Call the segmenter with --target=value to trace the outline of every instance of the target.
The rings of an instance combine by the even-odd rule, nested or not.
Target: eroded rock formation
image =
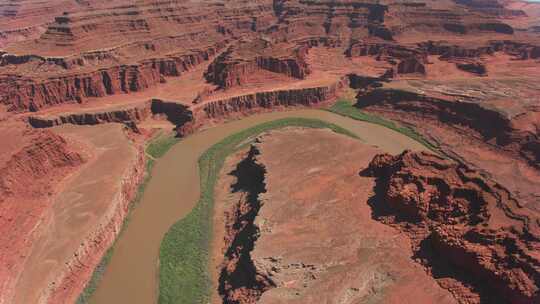
[[[69,102],[83,102],[86,97],[102,97],[108,95],[141,91],[164,81],[164,76],[176,76],[208,59],[215,53],[215,49],[210,49],[192,54],[164,59],[149,60],[135,65],[127,65],[117,66],[93,72],[69,76],[54,77],[44,80],[37,81],[23,76],[5,76],[0,81],[0,91],[3,97],[1,102],[8,105],[11,111],[37,111],[42,108]]]
[[[538,215],[522,207],[505,188],[464,165],[427,153],[415,153],[407,151],[399,155],[393,156],[386,154],[377,155],[363,173],[377,178],[374,197],[370,201],[374,217],[383,222],[392,225],[409,236],[415,253],[413,258],[425,266],[438,281],[441,286],[450,290],[461,303],[535,303],[540,301],[540,261],[536,253],[540,247],[540,224]]]
[[[232,211],[226,219],[225,245],[226,249],[219,279],[218,289],[224,303],[234,303],[243,304],[256,303],[264,291],[276,286],[272,280],[257,270],[252,259],[251,254],[259,233],[259,227],[254,223],[261,206],[260,194],[266,192],[264,178],[266,168],[255,159],[260,151],[253,145],[246,156],[231,174],[236,177],[236,183],[231,186],[233,193],[238,192],[244,193]]]
[[[423,119],[430,118],[454,127],[464,132],[469,136],[474,136],[487,143],[494,145],[525,159],[531,166],[537,166],[540,162],[540,150],[538,150],[540,139],[538,132],[522,129],[509,118],[499,111],[485,107],[478,103],[459,100],[445,99],[434,97],[407,91],[388,89],[375,89],[358,96],[357,107],[368,109],[376,109],[406,112]]]
[[[344,83],[340,81],[336,84],[330,86],[298,89],[272,91],[268,92],[260,92],[248,95],[238,96],[223,100],[211,101],[205,104],[203,108],[206,115],[210,118],[215,118],[227,115],[231,113],[240,112],[257,111],[258,109],[282,107],[301,105],[307,106],[319,104],[336,97],[340,89],[344,87]]]
[[[76,113],[68,114],[57,116],[31,116],[27,119],[30,125],[35,128],[47,128],[68,123],[79,125],[94,125],[102,123],[114,123],[112,122],[124,123],[128,125],[132,123],[137,123],[146,119],[152,114],[151,107],[151,103],[147,102],[140,106],[137,106],[130,108],[116,110],[112,110],[108,112],[98,112]]]
[[[32,131],[31,142],[20,151],[13,155],[11,158],[0,171],[0,200],[4,200],[13,195],[19,195],[32,197],[43,195],[51,185],[44,178],[50,175],[63,175],[62,171],[70,167],[76,167],[80,165],[84,162],[84,158],[77,152],[71,151],[66,140],[50,131]],[[34,181],[29,184],[26,182],[29,178]]]
[[[309,48],[306,44],[298,47],[285,44],[273,44],[267,40],[257,39],[256,40],[240,42],[237,46],[232,46],[226,51],[220,54],[212,63],[205,74],[205,78],[210,82],[214,83],[220,87],[226,89],[235,86],[240,86],[246,83],[246,78],[261,69],[300,79],[305,78],[310,71],[305,60]]]

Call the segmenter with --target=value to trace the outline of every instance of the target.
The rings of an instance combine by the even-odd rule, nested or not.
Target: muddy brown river
[[[164,235],[174,223],[189,213],[198,201],[199,190],[198,158],[215,143],[234,133],[261,123],[277,119],[295,117],[318,119],[335,124],[347,129],[360,137],[365,143],[377,146],[388,153],[399,153],[405,149],[418,150],[426,150],[421,144],[406,136],[381,126],[365,122],[358,121],[325,111],[317,110],[297,110],[285,112],[277,112],[254,115],[243,119],[230,122],[197,133],[184,139],[177,144],[165,155],[157,161],[153,169],[151,178],[139,204],[132,213],[129,223],[116,242],[114,253],[101,281],[90,302],[92,303],[107,304],[115,303],[146,304],[156,303],[158,296],[158,260],[160,243]]]

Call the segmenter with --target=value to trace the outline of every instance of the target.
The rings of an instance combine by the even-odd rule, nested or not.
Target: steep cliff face
[[[262,205],[259,195],[266,192],[265,185],[265,176],[266,170],[257,158],[260,151],[253,145],[245,157],[231,174],[237,178],[236,183],[231,185],[233,194],[239,192],[244,194],[226,217],[225,222],[225,252],[220,272],[218,291],[224,303],[232,303],[245,304],[256,303],[263,293],[275,285],[269,277],[259,271],[252,260],[251,253],[255,247],[255,243],[259,234],[259,227],[254,223]]]
[[[540,301],[540,261],[536,253],[540,246],[540,228],[537,214],[523,207],[502,186],[487,179],[477,172],[467,167],[428,153],[406,152],[396,156],[385,154],[377,155],[363,173],[377,178],[376,182],[375,195],[370,202],[375,218],[400,230],[410,237],[415,254],[413,258],[426,267],[443,288],[447,288],[462,303],[535,303]]]
[[[346,51],[346,55],[349,57],[368,56],[374,56],[381,59],[408,59],[412,57],[423,59],[425,59],[425,53],[421,50],[409,47],[404,46],[394,43],[376,43],[356,42],[352,42]]]
[[[413,57],[400,61],[398,65],[397,66],[397,73],[400,74],[408,74],[415,73],[422,74],[422,75],[426,74],[426,70],[425,67],[420,61]]]
[[[490,15],[502,17],[519,17],[526,16],[526,14],[523,10],[509,9],[505,7],[505,1],[493,0],[452,0],[457,4],[465,6],[475,11]]]
[[[164,100],[153,99],[151,102],[151,110],[153,114],[159,116],[163,116],[169,121],[176,126],[177,133],[181,136],[193,133],[196,128],[194,124],[194,116],[192,110],[187,106],[180,104],[172,102],[162,101]]]
[[[500,40],[496,41],[492,41],[482,46],[472,47],[461,45],[452,44],[445,42],[430,41],[424,42],[418,44],[419,49],[431,55],[439,55],[441,59],[468,58],[478,58],[484,55],[492,55],[497,52],[502,52],[515,57],[517,59],[521,59],[523,60],[540,58],[539,47],[531,44],[521,42],[517,42],[509,40]]]
[[[279,20],[279,26],[269,29],[269,35],[281,40],[294,40],[311,39],[319,37],[328,37],[345,42],[349,41],[349,39],[361,39],[371,37],[387,40],[392,40],[392,34],[385,25],[385,16],[388,10],[388,6],[370,1],[360,1],[356,2],[344,1],[284,1],[274,1],[274,11]]]
[[[45,291],[46,295],[45,302],[48,303],[75,302],[85,287],[93,272],[100,262],[102,257],[108,249],[114,242],[121,230],[123,224],[130,209],[130,205],[134,200],[138,192],[138,188],[143,180],[145,175],[145,166],[146,160],[143,146],[137,148],[137,152],[130,165],[126,167],[121,180],[121,186],[118,192],[110,203],[114,207],[109,208],[107,213],[100,220],[99,224],[82,239],[77,251],[73,253],[72,258],[67,262],[54,280],[57,284],[52,285],[49,290]]]
[[[216,58],[208,68],[205,74],[206,79],[224,89],[245,84],[247,78],[254,73],[261,69],[299,79],[304,79],[310,72],[306,59],[307,54],[309,50],[309,45],[305,44],[297,47],[293,45],[283,44],[274,44],[268,41],[260,39],[242,42],[237,45],[231,47]]]
[[[368,92],[359,94],[357,107],[406,112],[421,118],[431,118],[463,131],[469,136],[475,137],[483,141],[512,153],[516,156],[522,157],[533,166],[537,167],[540,162],[540,152],[539,148],[540,134],[527,130],[523,130],[514,124],[512,120],[496,110],[489,109],[477,103],[462,101],[455,101],[440,99],[406,91],[387,89],[376,89]]]
[[[27,135],[32,137],[31,143],[20,151],[13,155],[3,168],[0,169],[0,202],[13,195],[24,196],[37,196],[42,195],[44,190],[52,185],[47,181],[43,180],[46,176],[58,174],[62,177],[64,168],[75,167],[81,165],[84,161],[83,157],[78,153],[70,150],[67,143],[64,138],[49,131],[32,131],[33,134]],[[29,184],[27,180],[34,180]]]
[[[457,68],[474,74],[483,76],[487,75],[488,68],[483,62],[486,56],[494,55],[497,53],[503,53],[508,55],[517,60],[527,60],[540,58],[540,52],[539,47],[531,44],[506,40],[500,40],[474,46],[470,46],[466,43],[454,44],[442,41],[427,41],[404,46],[391,42],[382,43],[364,42],[352,42],[346,51],[346,55],[351,58],[365,56],[370,56],[374,57],[378,60],[383,60],[395,65],[394,70],[394,74],[406,74],[413,73],[425,75],[427,68],[425,64],[429,63],[428,56],[437,56],[441,60],[451,62],[455,64]]]
[[[111,123],[115,122],[128,124],[141,122],[147,118],[152,114],[151,109],[151,102],[147,102],[142,105],[119,110],[114,110],[107,112],[77,113],[55,116],[31,116],[27,119],[30,125],[35,128],[45,128],[62,125],[66,123],[80,125],[93,125],[103,123]]]
[[[172,112],[177,114],[171,114],[179,119],[174,119],[173,123],[177,126],[176,130],[179,136],[185,136],[192,133],[201,127],[209,120],[218,120],[230,117],[297,106],[306,106],[313,107],[336,98],[343,88],[348,86],[349,77],[343,77],[340,81],[328,86],[274,91],[260,92],[223,99],[210,101],[189,108],[176,104],[172,105],[173,109],[167,108],[163,111],[168,117]]]
[[[58,189],[59,182],[76,170],[87,161],[87,156],[82,150],[72,146],[62,137],[47,130],[30,130],[23,134],[28,139],[28,143],[12,155],[0,168],[0,241],[3,245],[0,254],[0,303],[12,303],[11,298],[17,280],[31,246],[44,212],[50,205],[52,196]]]
[[[238,112],[247,112],[280,107],[296,106],[297,105],[310,106],[318,104],[336,97],[339,92],[345,85],[348,80],[345,79],[337,83],[329,86],[298,89],[272,91],[255,93],[253,94],[238,96],[222,100],[210,101],[202,107],[205,114],[208,118],[217,118]]]
[[[42,108],[68,102],[83,102],[85,97],[102,97],[108,95],[140,91],[164,81],[163,76],[176,76],[208,59],[215,53],[216,49],[211,49],[183,56],[161,59],[155,59],[128,66],[117,66],[85,74],[57,77],[40,81],[18,76],[4,76],[0,81],[0,92],[2,96],[2,103],[8,105],[10,111],[37,111]]]
[[[456,67],[462,70],[478,75],[486,75],[487,73],[487,69],[485,65],[481,62],[477,61],[459,61],[461,62],[456,62]]]

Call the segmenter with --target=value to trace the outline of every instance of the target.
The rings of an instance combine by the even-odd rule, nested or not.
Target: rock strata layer
[[[377,178],[374,195],[370,202],[374,218],[399,229],[411,239],[415,260],[423,265],[437,280],[442,287],[449,289],[460,303],[535,303],[540,301],[540,260],[537,253],[540,247],[540,223],[538,215],[525,208],[503,187],[464,165],[427,153],[415,153],[407,151],[399,155],[393,156],[386,154],[377,155],[363,173]]]

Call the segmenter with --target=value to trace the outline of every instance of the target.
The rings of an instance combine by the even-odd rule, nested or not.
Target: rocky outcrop
[[[363,174],[376,177],[375,195],[370,201],[374,218],[397,228],[410,237],[414,253],[413,258],[424,266],[437,280],[442,287],[448,289],[460,303],[535,303],[540,301],[540,259],[536,253],[540,247],[540,223],[537,215],[524,208],[503,187],[464,165],[427,153],[415,153],[407,151],[397,156],[385,154],[377,155]]]
[[[213,48],[208,50],[195,52],[191,54],[159,59],[146,60],[134,65],[121,65],[89,73],[57,77],[41,80],[36,80],[20,76],[4,75],[0,80],[0,93],[2,97],[1,102],[9,107],[9,111],[36,111],[42,108],[69,102],[83,102],[86,97],[102,97],[108,95],[141,91],[164,81],[164,76],[177,76],[191,68],[210,58],[217,50]],[[10,59],[11,60],[29,60],[24,58]]]
[[[84,161],[83,157],[78,153],[70,150],[68,144],[64,138],[49,131],[30,131],[34,134],[27,135],[32,137],[31,143],[15,154],[11,158],[2,169],[0,167],[0,202],[13,195],[24,196],[37,196],[46,188],[51,186],[42,180],[44,177],[55,174],[62,175],[63,168],[75,167],[81,165]],[[29,184],[27,180],[32,180],[33,182]]]
[[[418,60],[425,61],[426,59],[426,54],[422,50],[418,50],[411,48],[406,47],[393,43],[374,43],[356,42],[352,42],[346,52],[347,57],[373,56],[381,60],[393,60],[398,59],[405,60],[411,58],[417,58]]]
[[[426,70],[424,65],[417,59],[413,57],[407,59],[405,59],[399,62],[397,66],[397,73],[400,74],[409,74],[413,73],[425,75],[426,74]]]
[[[271,279],[258,271],[251,257],[259,232],[259,227],[254,223],[262,204],[259,195],[266,192],[265,183],[265,167],[257,161],[258,149],[253,145],[245,157],[231,174],[236,177],[236,182],[231,187],[233,193],[240,192],[245,193],[225,219],[225,230],[224,259],[220,267],[220,271],[218,291],[224,303],[252,304],[257,302],[263,292],[275,286]]]
[[[136,155],[133,159],[132,164],[126,168],[121,181],[121,186],[118,192],[110,203],[114,207],[109,208],[107,214],[101,218],[99,225],[81,240],[81,244],[73,254],[71,259],[67,262],[54,280],[57,284],[52,284],[46,292],[46,303],[75,302],[77,298],[84,289],[94,270],[99,263],[106,252],[114,242],[120,232],[133,202],[137,194],[139,185],[142,183],[145,176],[145,169],[146,159],[143,147],[138,147]]]
[[[265,109],[269,109],[281,107],[298,106],[313,106],[332,99],[336,97],[340,90],[346,86],[347,79],[345,78],[337,83],[328,86],[297,89],[283,90],[253,93],[253,94],[238,96],[222,100],[210,101],[203,105],[202,109],[207,118],[217,118],[241,112],[259,111]]]
[[[482,63],[478,61],[466,62],[456,62],[456,66],[460,69],[474,74],[483,76],[487,74],[487,70],[486,66]]]
[[[295,58],[288,58],[280,59],[282,58],[264,57],[256,57],[257,67],[273,72],[283,74],[287,76],[300,79],[304,79],[310,72],[309,68],[303,57]]]
[[[526,12],[520,10],[516,10],[505,8],[505,1],[489,0],[453,0],[455,3],[466,6],[471,9],[475,11],[494,16],[510,18],[511,17],[521,17],[526,16]]]
[[[197,129],[194,125],[194,119],[192,110],[188,107],[184,105],[178,103],[165,101],[157,99],[153,99],[151,102],[151,111],[153,115],[158,116],[162,116],[175,125],[178,135],[182,136],[193,133]]]
[[[451,44],[444,42],[429,41],[418,44],[419,49],[431,55],[439,55],[441,59],[447,60],[465,58],[478,58],[485,55],[492,55],[497,52],[502,52],[523,60],[540,58],[540,51],[538,46],[525,43],[506,40],[501,40],[499,41],[492,41],[484,46],[474,47],[473,48],[460,45]]]
[[[142,105],[124,109],[117,110],[113,110],[106,112],[97,112],[75,113],[56,116],[31,116],[27,119],[30,125],[35,128],[46,128],[60,125],[68,123],[78,125],[94,125],[104,123],[123,123],[128,124],[141,122],[147,118],[152,114],[150,101]]]
[[[35,128],[47,128],[69,123],[77,125],[93,125],[107,123],[122,123],[134,131],[138,132],[137,124],[145,120],[151,116],[164,118],[176,126],[181,128],[185,128],[187,133],[191,133],[187,126],[193,119],[192,113],[188,106],[176,102],[153,99],[132,107],[128,107],[121,109],[98,112],[86,112],[76,113],[54,116],[30,116],[28,119],[29,124]]]
[[[392,39],[392,35],[391,31],[387,29],[384,23],[386,15],[388,11],[388,6],[370,1],[361,1],[357,2],[343,1],[301,1],[297,0],[291,1],[278,0],[280,1],[274,1],[274,11],[280,23],[277,28],[273,28],[269,31],[272,36],[279,37],[284,37],[289,41],[303,39],[307,37],[329,37],[343,41],[348,41],[350,38],[359,37],[365,38],[370,37],[376,37],[382,39]]]
[[[388,89],[376,89],[358,95],[357,107],[405,112],[423,119],[430,118],[455,128],[468,136],[474,137],[496,147],[500,148],[526,160],[531,165],[537,167],[540,163],[540,134],[527,130],[523,130],[515,126],[510,118],[495,110],[487,108],[478,103],[466,101],[450,100],[432,97],[407,91]]]
[[[351,74],[347,75],[349,79],[349,86],[354,89],[358,89],[363,91],[367,91],[369,89],[377,88],[383,86],[382,82],[387,80],[383,77],[373,77],[354,74]]]
[[[205,74],[206,80],[217,85],[221,88],[226,89],[244,84],[249,76],[261,69],[299,79],[304,79],[310,72],[309,68],[306,61],[306,57],[309,49],[309,45],[304,45],[286,52],[286,55],[278,55],[284,51],[282,48],[286,48],[291,46],[279,45],[274,45],[267,41],[258,39],[253,41],[243,42],[235,47],[231,47],[217,57],[208,68]]]

